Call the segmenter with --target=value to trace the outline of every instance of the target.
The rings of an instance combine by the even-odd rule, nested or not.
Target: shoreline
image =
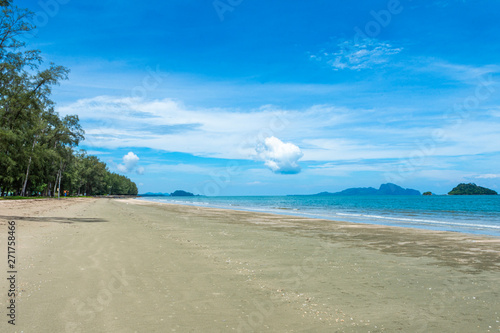
[[[222,332],[287,332],[308,330],[318,332],[468,331],[487,332],[500,331],[499,305],[500,293],[500,240],[481,236],[338,222],[279,215],[147,202],[133,199],[94,199],[86,198],[41,202],[0,202],[0,230],[5,238],[7,220],[15,218],[18,224],[19,245],[18,320],[17,331],[58,332],[104,331],[109,332]],[[4,319],[0,324],[1,331],[14,332]],[[6,283],[0,283],[0,293],[6,296]],[[5,308],[5,297],[0,297],[0,307]],[[0,269],[5,270],[5,262],[1,261]]]
[[[366,225],[373,225],[389,227],[406,228],[417,230],[424,230],[442,232],[453,232],[468,235],[474,235],[498,238],[500,239],[500,226],[490,225],[482,225],[466,224],[462,222],[451,222],[435,220],[410,219],[405,217],[385,216],[385,217],[374,215],[354,214],[351,218],[340,216],[334,216],[317,212],[307,212],[296,209],[288,208],[277,208],[270,207],[264,208],[237,206],[226,207],[228,206],[207,203],[200,203],[196,201],[191,202],[187,201],[183,202],[165,202],[152,201],[138,196],[135,200],[156,203],[160,203],[204,208],[232,210],[237,211],[250,212],[288,216],[293,216],[335,222],[342,222]],[[466,230],[469,228],[482,228],[489,231],[476,231]],[[457,230],[450,230],[454,227]],[[370,218],[369,222],[365,218]]]
[[[277,214],[265,212],[257,212],[249,210],[241,210],[222,208],[206,207],[158,202],[153,202],[142,200],[129,199],[122,202],[134,205],[156,206],[160,207],[167,206],[179,211],[189,209],[193,211],[201,209],[219,216],[222,213],[238,215],[243,217],[254,214],[260,221],[245,221],[248,223],[257,226],[264,226],[287,229],[290,228],[301,228],[323,232],[325,236],[329,233],[333,233],[339,236],[338,232],[341,231],[345,233],[344,237],[347,238],[354,236],[362,240],[361,234],[370,235],[371,243],[358,245],[376,248],[373,243],[378,241],[373,239],[396,238],[407,238],[414,240],[423,237],[427,238],[431,242],[442,240],[441,247],[452,245],[453,242],[461,242],[462,246],[470,245],[467,252],[465,246],[462,252],[472,254],[476,251],[497,254],[498,258],[493,257],[488,261],[492,267],[496,267],[500,272],[500,238],[495,236],[473,234],[451,231],[443,231],[396,226],[391,226],[316,218],[311,218],[295,215]],[[496,249],[485,248],[484,250],[475,246],[482,243],[497,245]],[[419,254],[430,254],[424,242],[419,244],[423,247],[419,250]],[[382,245],[378,244],[379,251],[388,244]],[[433,244],[427,244],[432,249],[435,245]],[[342,240],[337,237],[336,241]],[[471,258],[470,261],[477,261]],[[439,255],[443,256],[443,252]]]

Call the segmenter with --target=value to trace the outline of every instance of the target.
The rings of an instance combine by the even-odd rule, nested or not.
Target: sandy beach
[[[152,203],[131,199],[83,199],[0,201],[1,261],[0,306],[2,310],[1,332],[495,332],[500,331],[500,239],[453,233],[336,222],[289,216]],[[16,221],[16,326],[8,324],[7,234],[8,221]]]

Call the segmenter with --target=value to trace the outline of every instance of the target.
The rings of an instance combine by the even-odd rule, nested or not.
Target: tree
[[[51,63],[47,69],[39,69],[42,63],[39,50],[26,50],[26,44],[18,39],[20,35],[35,28],[27,21],[33,15],[29,11],[12,6],[9,1],[2,1],[1,5],[0,30],[0,167],[3,172],[0,176],[0,185],[3,191],[7,187],[25,194],[36,144],[50,122],[46,122],[47,114],[51,114],[53,103],[50,99],[51,87],[67,77],[68,70],[61,66],[57,66]],[[26,170],[25,174],[20,170]]]
[[[473,183],[465,184],[466,183],[462,183],[458,185],[453,189],[453,190],[448,193],[448,195],[497,195],[497,192],[493,190],[479,186]]]
[[[89,195],[98,195],[114,193],[125,194],[137,194],[137,186],[126,177],[110,173],[106,165],[94,156],[87,156],[83,151],[75,152],[76,147],[85,137],[77,115],[69,115],[62,118],[54,111],[54,103],[51,99],[52,87],[68,77],[69,69],[50,63],[45,68],[39,50],[30,50],[18,37],[35,28],[29,22],[33,14],[27,10],[14,7],[10,0],[0,0],[0,182],[1,196],[11,192],[25,196],[39,193],[48,196],[60,195],[63,188],[72,193],[79,194],[83,192]]]

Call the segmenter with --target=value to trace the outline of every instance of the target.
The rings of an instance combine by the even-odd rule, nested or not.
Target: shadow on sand
[[[14,220],[15,221],[39,222],[67,223],[69,224],[76,223],[97,223],[108,222],[108,220],[99,218],[83,218],[51,217],[41,217],[19,216],[4,216],[0,215],[0,219],[4,219],[10,221]]]

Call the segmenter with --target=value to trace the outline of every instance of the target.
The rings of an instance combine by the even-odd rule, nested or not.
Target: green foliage
[[[461,183],[448,193],[448,195],[497,195],[497,192],[493,190],[479,186],[473,183],[465,184],[466,183]]]
[[[42,199],[42,197],[32,197],[14,196],[7,196],[3,197],[0,197],[0,200],[20,200],[35,199],[39,198]]]
[[[137,195],[138,191],[136,184],[126,177],[109,171],[105,163],[99,160],[96,156],[88,155],[82,150],[72,156],[71,162],[68,165],[61,187],[63,190],[67,190],[70,194],[91,196],[96,195]]]
[[[428,191],[426,193],[425,191],[422,195],[428,196],[432,195],[432,192]]]
[[[194,194],[192,193],[181,190],[177,190],[175,191],[169,195],[173,196],[194,196]]]
[[[14,7],[10,1],[0,0],[0,196],[11,195],[31,196],[36,195],[53,196],[62,193],[79,195],[83,193],[90,195],[115,194],[137,194],[137,186],[126,177],[109,172],[106,165],[94,156],[88,156],[82,151],[76,152],[75,149],[84,138],[84,132],[76,115],[69,115],[62,118],[53,110],[54,104],[50,98],[53,86],[68,77],[69,69],[50,63],[44,67],[39,50],[29,50],[24,42],[18,37],[35,28],[29,22],[33,14],[27,10]]]

